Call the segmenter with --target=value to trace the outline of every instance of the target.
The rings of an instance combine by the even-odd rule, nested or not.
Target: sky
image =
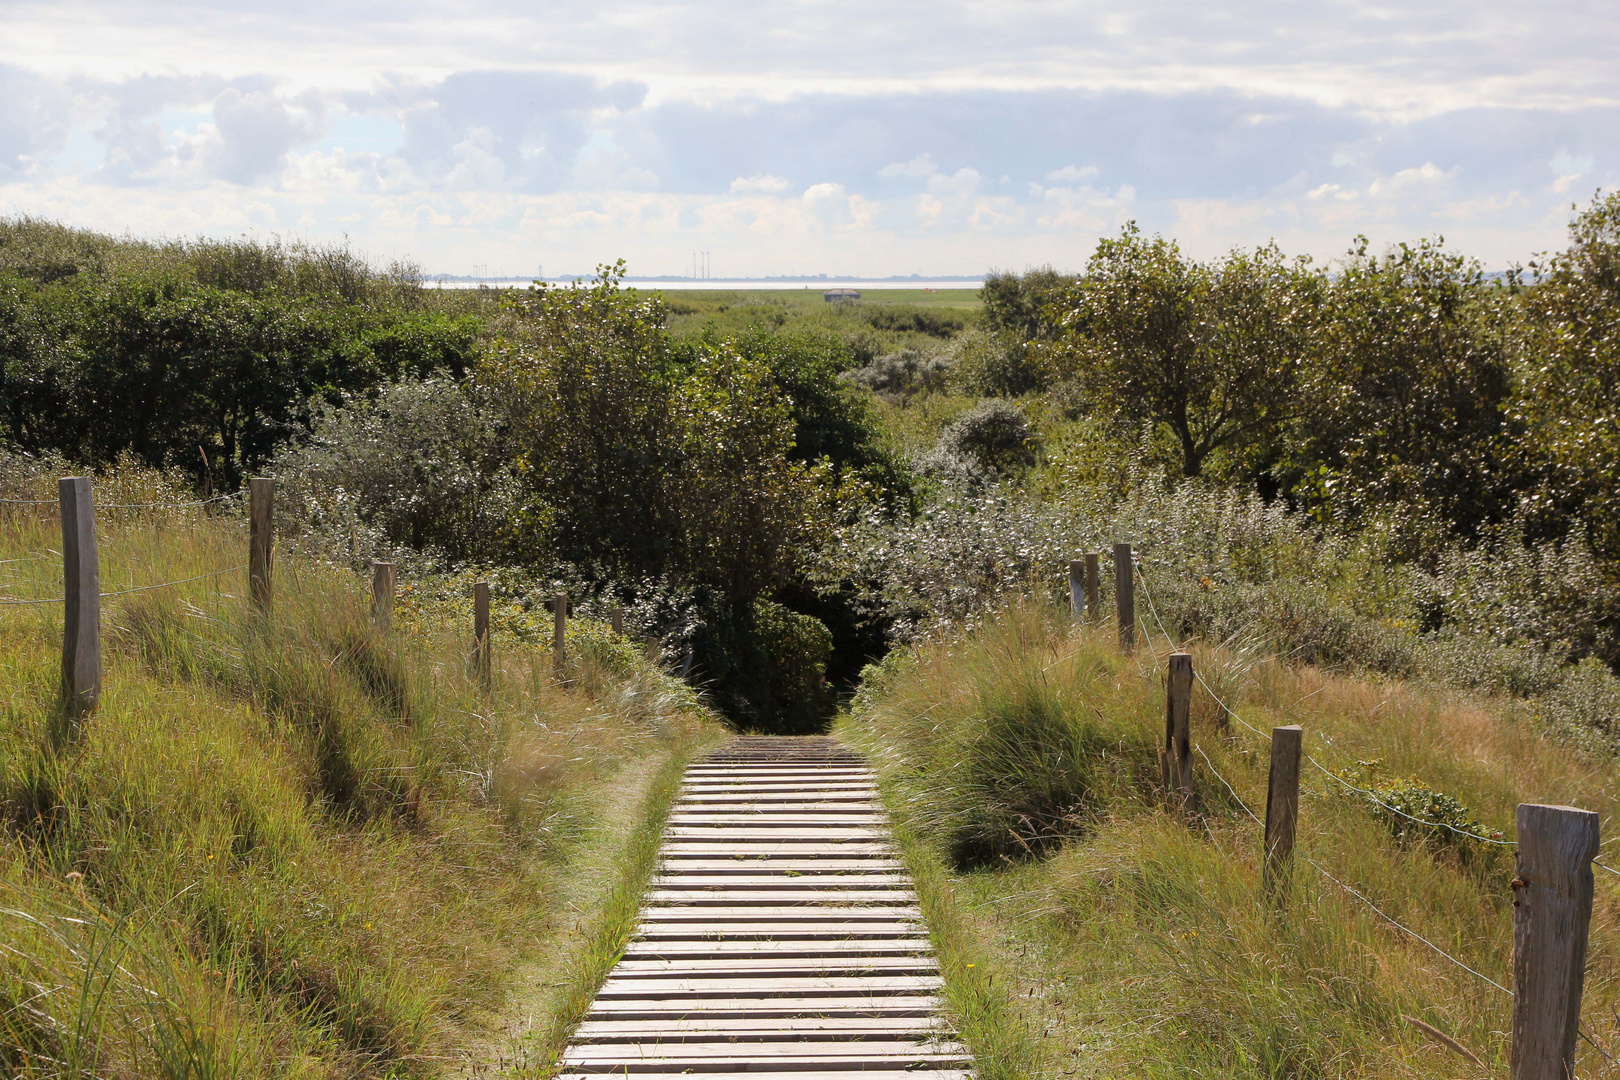
[[[699,250],[715,276],[961,274],[1047,265],[1079,271],[1098,241],[1130,222],[1174,238],[1199,259],[1274,240],[1287,252],[1333,261],[1365,234],[1376,248],[1435,235],[1497,270],[1563,244],[1571,209],[1620,181],[1620,5],[1610,0],[1354,2],[951,0],[542,0],[526,4],[285,0],[277,5],[185,0],[0,0],[0,215],[29,214],[116,233],[173,237],[255,235],[350,243],[375,261],[412,260],[428,273],[554,276],[625,258],[633,275],[690,274]]]

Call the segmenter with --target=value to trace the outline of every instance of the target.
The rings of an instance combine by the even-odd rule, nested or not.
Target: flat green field
[[[949,308],[977,311],[981,306],[977,288],[927,290],[921,289],[881,289],[863,290],[860,301],[827,302],[823,297],[823,286],[810,286],[803,289],[711,290],[670,290],[662,293],[669,304],[695,307],[705,310],[749,304],[795,307],[811,306],[831,307],[843,304],[873,307],[902,305],[910,307]]]

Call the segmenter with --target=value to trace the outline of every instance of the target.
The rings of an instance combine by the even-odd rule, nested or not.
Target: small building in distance
[[[824,291],[824,301],[829,302],[848,300],[858,300],[862,297],[859,290],[851,288],[835,288]]]

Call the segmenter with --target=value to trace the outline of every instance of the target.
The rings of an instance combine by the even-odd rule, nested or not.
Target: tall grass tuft
[[[61,605],[0,606],[0,941],[0,1059],[10,1076],[436,1075],[499,1028],[515,972],[564,919],[558,885],[606,812],[599,793],[627,763],[676,755],[715,727],[699,702],[625,644],[617,668],[581,648],[577,669],[559,683],[548,650],[501,638],[489,680],[469,673],[470,601],[402,603],[392,633],[371,623],[366,583],[345,568],[281,552],[270,614],[250,612],[245,601],[246,532],[237,507],[109,512],[100,519],[103,584],[107,592],[203,578],[104,599],[104,693],[97,713],[56,738]],[[48,505],[0,512],[0,599],[50,598],[61,590],[56,517]],[[98,492],[143,486],[157,495],[165,478],[133,469],[98,482]],[[30,492],[48,490],[44,476],[12,483]]]
[[[1414,935],[1480,974],[1508,986],[1512,951],[1512,851],[1486,841],[1511,832],[1516,803],[1570,803],[1613,814],[1617,766],[1557,738],[1509,698],[1476,703],[1396,679],[1330,673],[1233,645],[1192,642],[1194,665],[1221,697],[1195,683],[1193,755],[1198,812],[1189,819],[1162,793],[1155,752],[1163,735],[1167,641],[1157,633],[1133,655],[1120,654],[1110,629],[1070,624],[1066,612],[1029,600],[990,609],[974,628],[937,632],[883,661],[837,730],[872,756],[901,840],[935,924],[951,926],[948,995],[965,1036],[1001,1076],[1425,1077],[1496,1076],[1506,1070],[1510,998]],[[1261,832],[1248,812],[1264,813],[1269,746],[1261,733],[1290,722],[1304,726],[1310,762],[1304,768],[1297,853],[1285,902],[1270,906],[1261,888]],[[1600,871],[1584,1002],[1585,1031],[1604,1048],[1620,1042],[1620,890]],[[1416,826],[1386,809],[1389,804],[1466,832]],[[1600,1053],[1581,1050],[1581,1075],[1611,1075]],[[1344,781],[1373,790],[1378,802],[1348,789]]]

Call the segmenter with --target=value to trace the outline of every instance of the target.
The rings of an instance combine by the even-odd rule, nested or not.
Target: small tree
[[[1597,199],[1571,223],[1569,248],[1533,267],[1542,280],[1526,292],[1522,374],[1512,409],[1513,417],[1526,427],[1519,458],[1536,479],[1529,506],[1541,531],[1557,536],[1577,518],[1584,518],[1594,546],[1608,559],[1620,561],[1620,412],[1613,404],[1620,399],[1620,192]]]
[[[1077,381],[1083,398],[1129,427],[1149,420],[1169,427],[1179,447],[1185,477],[1200,476],[1211,453],[1265,437],[1293,413],[1301,358],[1306,351],[1319,280],[1302,262],[1286,262],[1274,244],[1206,265],[1185,258],[1174,243],[1161,237],[1144,238],[1133,223],[1116,239],[1101,241],[1083,278],[1063,303],[1063,334],[1043,355],[1055,377]]]
[[[1295,492],[1321,514],[1352,523],[1382,509],[1400,507],[1396,520],[1407,556],[1429,551],[1446,531],[1470,537],[1507,511],[1510,501],[1503,465],[1505,407],[1510,387],[1503,323],[1505,291],[1486,286],[1478,264],[1444,250],[1439,240],[1401,246],[1382,258],[1368,254],[1362,239],[1328,290],[1314,359],[1304,389],[1309,408],[1302,417],[1296,451],[1300,480]]]

